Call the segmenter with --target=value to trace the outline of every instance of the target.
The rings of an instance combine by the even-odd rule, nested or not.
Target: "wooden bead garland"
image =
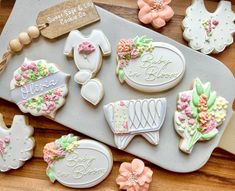
[[[40,31],[48,26],[47,24],[43,24],[45,25],[35,26],[30,26],[27,30],[27,32],[21,32],[18,37],[17,39],[14,39],[10,41],[8,48],[6,52],[3,56],[1,61],[0,62],[0,73],[4,70],[6,66],[8,61],[12,55],[13,54],[19,52],[23,49],[24,45],[27,45],[31,43],[33,39],[35,39],[39,37],[40,35]]]

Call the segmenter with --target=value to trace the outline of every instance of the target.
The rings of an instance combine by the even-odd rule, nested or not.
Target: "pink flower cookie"
[[[166,22],[170,20],[173,17],[174,13],[173,9],[169,6],[167,5],[172,1],[170,0],[138,0],[137,3],[140,10],[138,15],[139,19],[142,23],[147,24],[151,23],[155,28],[160,28],[166,25]]]
[[[33,61],[25,59],[24,63],[14,72],[12,81],[10,85],[11,91],[11,97],[13,101],[17,104],[22,111],[26,113],[30,113],[35,116],[46,116],[54,118],[57,109],[63,106],[65,102],[65,98],[68,93],[67,83],[69,75],[62,72],[52,63],[48,63],[44,60],[39,60]]]
[[[147,191],[152,180],[153,171],[150,168],[146,167],[143,161],[138,159],[134,159],[131,163],[127,163],[127,162],[122,163],[120,167],[119,172],[120,173],[116,180],[116,182],[120,187],[120,189],[130,191]]]

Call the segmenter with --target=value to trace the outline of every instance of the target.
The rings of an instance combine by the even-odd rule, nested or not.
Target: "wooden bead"
[[[29,35],[27,34],[29,33],[23,32],[19,34],[19,38],[18,36],[20,42],[24,45],[26,45],[30,43],[31,41],[31,39]]]
[[[38,38],[40,36],[40,32],[38,28],[39,27],[34,26],[30,26],[28,29],[28,33],[29,37],[33,38],[31,39],[35,38]]]
[[[9,46],[11,50],[11,51],[16,52],[18,52],[22,50],[23,46],[20,42],[19,39],[14,39],[10,41]]]

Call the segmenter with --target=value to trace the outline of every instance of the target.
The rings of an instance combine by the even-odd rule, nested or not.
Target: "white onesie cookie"
[[[71,31],[66,42],[64,50],[64,54],[67,56],[72,56],[79,71],[75,74],[74,79],[78,84],[82,85],[81,92],[81,96],[93,105],[97,105],[104,96],[104,92],[102,83],[97,79],[93,79],[101,67],[102,63],[102,57],[107,56],[111,54],[111,47],[109,42],[107,38],[102,31],[98,30],[93,30],[89,36],[84,36],[81,32],[76,30],[77,31]]]

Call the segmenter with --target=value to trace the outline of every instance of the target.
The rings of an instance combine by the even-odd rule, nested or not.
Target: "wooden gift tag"
[[[47,25],[47,27],[41,30],[41,34],[45,37],[51,39],[53,39],[73,30],[79,28],[97,21],[101,19],[100,18],[98,14],[94,4],[93,4],[92,0],[67,0],[67,1],[52,7],[40,12],[38,15],[37,21],[37,25]]]

